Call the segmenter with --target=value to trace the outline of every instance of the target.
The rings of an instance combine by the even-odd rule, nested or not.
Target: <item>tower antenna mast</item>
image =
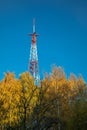
[[[35,33],[35,18],[33,18],[33,33]]]
[[[30,54],[29,65],[29,71],[34,78],[35,84],[36,85],[38,85],[40,81],[39,69],[38,60],[37,47],[36,41],[36,37],[40,35],[38,34],[36,34],[35,25],[35,19],[33,19],[33,33],[32,33],[28,35],[32,37],[32,41],[30,50]]]

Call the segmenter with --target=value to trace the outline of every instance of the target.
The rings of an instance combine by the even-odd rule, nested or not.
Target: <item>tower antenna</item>
[[[33,33],[35,33],[35,18],[33,18]]]
[[[36,85],[38,85],[40,82],[39,67],[38,62],[37,46],[36,41],[36,37],[40,35],[38,34],[36,34],[35,29],[35,19],[33,19],[33,33],[32,33],[28,35],[32,37],[32,41],[30,50],[30,54],[29,65],[29,71],[34,78],[35,84]]]

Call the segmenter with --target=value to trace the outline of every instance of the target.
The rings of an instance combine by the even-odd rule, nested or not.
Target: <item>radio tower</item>
[[[38,85],[40,81],[39,69],[38,64],[38,59],[37,50],[36,37],[40,35],[38,34],[36,34],[35,27],[35,19],[33,19],[33,33],[28,35],[32,37],[32,41],[30,50],[30,54],[29,65],[29,71],[34,78],[35,85]]]

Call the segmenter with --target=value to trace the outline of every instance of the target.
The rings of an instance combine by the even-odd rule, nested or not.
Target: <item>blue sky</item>
[[[41,78],[44,72],[50,72],[51,70],[51,66],[54,64],[58,65],[63,67],[66,73],[67,77],[68,77],[70,73],[73,73],[77,75],[82,74],[85,80],[87,81],[87,0],[0,0],[0,79],[2,79],[4,75],[4,72],[10,71],[15,73],[17,77],[21,73],[28,70],[28,66],[31,41],[31,37],[28,37],[28,33],[32,33],[32,19],[35,18],[36,20],[36,32],[40,34],[40,35],[37,40],[39,64]]]

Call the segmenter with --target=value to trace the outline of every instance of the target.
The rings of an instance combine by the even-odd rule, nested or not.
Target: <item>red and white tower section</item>
[[[35,29],[35,20],[33,20],[33,33],[28,35],[32,37],[32,41],[30,50],[30,54],[29,65],[29,71],[34,78],[35,84],[38,84],[40,80],[39,70],[38,61],[37,47],[36,41],[36,37],[40,35],[36,34]]]

